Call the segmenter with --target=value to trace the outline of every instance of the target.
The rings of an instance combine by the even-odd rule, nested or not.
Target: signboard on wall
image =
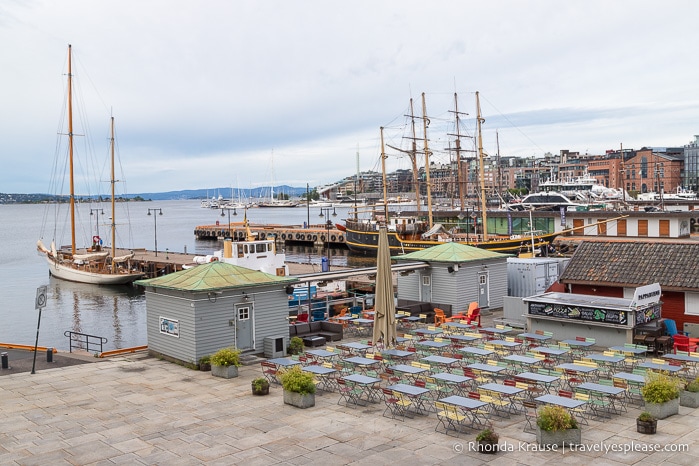
[[[643,307],[659,303],[661,295],[661,288],[659,283],[654,283],[649,285],[638,287],[635,290],[630,307],[633,308]]]
[[[161,316],[159,317],[160,327],[160,333],[169,335],[174,336],[179,338],[179,321],[177,320],[169,319]]]
[[[529,302],[528,314],[558,318],[615,324],[618,325],[629,325],[628,316],[626,311],[587,307],[562,304],[541,303]]]

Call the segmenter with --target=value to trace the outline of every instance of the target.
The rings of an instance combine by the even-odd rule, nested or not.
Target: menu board
[[[620,325],[628,325],[628,316],[626,311],[576,306],[561,304],[541,303],[529,302],[528,315],[535,315],[575,320],[579,320],[613,324]]]
[[[647,323],[660,318],[661,316],[661,307],[659,304],[654,306],[647,308],[643,310],[639,310],[635,311],[635,321],[636,325]]]

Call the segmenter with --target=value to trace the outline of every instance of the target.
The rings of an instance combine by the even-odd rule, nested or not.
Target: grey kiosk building
[[[207,264],[152,279],[140,280],[135,283],[145,287],[146,302],[148,347],[151,354],[186,364],[196,365],[201,357],[211,354],[224,347],[236,347],[245,352],[265,353],[269,357],[285,355],[288,342],[288,297],[286,288],[299,280],[288,276],[277,276],[222,262],[212,262]]]

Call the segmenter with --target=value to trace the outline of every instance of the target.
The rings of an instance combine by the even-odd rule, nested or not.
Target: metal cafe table
[[[577,373],[585,375],[586,377],[593,373],[597,372],[599,368],[580,364],[570,363],[564,363],[556,366],[556,367],[561,369],[574,371]]]
[[[438,385],[442,385],[447,386],[453,388],[456,393],[463,395],[467,395],[468,388],[464,385],[473,379],[464,375],[454,374],[446,372],[441,372],[443,373],[438,373],[431,376],[435,380]]]
[[[430,340],[426,340],[424,341],[420,341],[415,343],[416,348],[420,349],[426,349],[429,351],[433,351],[443,349],[451,345],[451,343],[446,341],[438,342]]]
[[[403,364],[394,365],[389,367],[388,369],[405,374],[406,377],[413,381],[415,381],[418,376],[423,373],[428,371],[427,369]]]
[[[458,364],[460,360],[455,358],[447,357],[436,355],[432,355],[420,359],[421,363],[423,361],[429,363],[431,367],[433,365],[443,367],[448,373],[451,368],[452,369]]]
[[[351,342],[347,343],[339,344],[336,346],[341,349],[349,352],[353,354],[364,354],[368,350],[372,348],[372,346],[366,344],[355,342]]]
[[[480,329],[480,333],[490,335],[504,335],[515,329],[511,327],[496,328],[498,327],[485,327]]]
[[[622,353],[631,353],[638,356],[639,355],[645,355],[648,349],[633,347],[628,347],[621,345],[617,346],[611,347],[608,349],[610,350]]]
[[[442,327],[450,329],[452,328],[456,329],[465,330],[475,330],[476,326],[471,324],[467,324],[458,322],[445,322],[442,326]]]
[[[594,394],[598,394],[602,396],[610,402],[610,408],[613,412],[618,414],[621,412],[621,408],[617,408],[614,401],[621,401],[623,407],[623,401],[619,397],[624,396],[625,389],[617,387],[595,383],[586,382],[576,386],[576,390],[580,390]]]
[[[457,349],[457,351],[462,353],[466,356],[473,357],[480,360],[484,360],[491,356],[495,354],[495,352],[491,350],[487,350],[483,348],[473,347],[465,347]]]
[[[484,390],[491,393],[496,394],[499,399],[506,402],[507,406],[506,411],[503,406],[499,409],[497,405],[493,406],[494,410],[503,412],[504,414],[517,413],[518,410],[513,401],[513,398],[525,391],[525,389],[507,385],[495,383],[486,383],[488,384],[479,385],[478,390]]]
[[[276,365],[278,369],[281,368],[289,367],[302,364],[300,362],[289,358],[275,358],[271,359],[268,359],[267,361]]]
[[[466,344],[471,343],[475,341],[479,341],[483,339],[482,335],[470,334],[466,335],[462,334],[450,334],[444,337],[451,340],[452,344],[457,344],[462,343]]]
[[[643,385],[645,384],[645,378],[643,375],[639,375],[625,372],[619,372],[612,375],[612,379],[619,379],[624,380],[631,383]]]
[[[545,404],[549,404],[563,407],[568,409],[572,409],[577,408],[587,403],[581,400],[549,394],[547,394],[535,398],[535,401],[540,402]]]
[[[441,330],[421,329],[416,329],[414,332],[415,334],[426,337],[430,337],[434,338],[435,336],[440,335],[443,333]]]
[[[651,370],[658,371],[677,372],[682,370],[682,366],[678,366],[669,364],[661,364],[648,361],[640,363],[635,367],[645,368]]]
[[[384,358],[397,359],[408,359],[412,357],[415,353],[409,351],[394,349],[396,348],[391,348],[380,351],[380,353]]]
[[[437,400],[440,402],[459,407],[469,420],[470,420],[469,427],[474,428],[479,428],[486,425],[488,420],[483,417],[486,415],[485,409],[489,404],[482,401],[461,396],[455,395]]]
[[[379,360],[371,359],[363,357],[356,356],[352,357],[341,360],[350,363],[359,368],[362,372],[366,372],[369,368],[374,367],[378,367],[382,361]]]
[[[473,363],[466,366],[476,371],[480,371],[482,373],[487,373],[491,378],[497,375],[501,372],[506,370],[506,367],[480,363]]]
[[[324,391],[332,391],[334,387],[334,379],[330,376],[333,374],[337,374],[338,372],[336,369],[319,365],[310,365],[302,368],[303,371],[311,373],[317,376],[318,386]]]
[[[534,333],[529,332],[525,332],[518,335],[518,337],[529,341],[534,341],[543,342],[552,339],[552,335],[545,335]]]
[[[585,356],[585,357],[596,363],[603,363],[607,365],[614,366],[624,362],[625,358],[623,355],[615,356],[611,356],[605,355],[601,353],[591,353]]]
[[[360,393],[353,397],[356,406],[361,401],[373,402],[377,401],[373,393],[373,388],[374,384],[379,383],[380,379],[359,374],[352,374],[341,377],[341,379],[352,384],[360,390]]]
[[[512,366],[524,369],[541,363],[541,359],[529,356],[526,356],[518,354],[512,354],[501,359],[505,361]]]
[[[427,414],[428,409],[424,405],[424,400],[423,395],[429,393],[429,389],[406,384],[399,383],[394,385],[388,386],[387,389],[397,392],[409,398],[415,408],[414,414]]]
[[[531,372],[524,372],[515,375],[515,380],[520,379],[526,380],[534,383],[543,385],[548,392],[553,385],[561,379],[555,376],[548,375]]]
[[[491,340],[486,343],[488,344],[507,349],[513,352],[522,348],[522,344],[514,341],[510,341],[495,339],[496,340]]]
[[[664,359],[678,361],[682,363],[687,367],[688,367],[693,374],[696,374],[697,368],[698,363],[699,365],[699,357],[691,356],[688,354],[680,352],[676,354],[672,353],[666,353],[660,357]]]
[[[311,350],[304,352],[308,355],[311,355],[315,360],[332,359],[339,356],[339,354],[334,352],[323,349],[314,349],[316,350]]]

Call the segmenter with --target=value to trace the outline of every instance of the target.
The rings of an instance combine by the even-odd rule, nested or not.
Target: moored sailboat
[[[46,247],[40,239],[37,243],[37,249],[40,254],[44,255],[48,263],[50,275],[60,279],[76,282],[103,285],[111,285],[128,284],[140,278],[143,274],[131,270],[130,261],[134,254],[124,250],[117,257],[116,240],[115,203],[115,171],[114,154],[115,148],[114,125],[114,117],[111,118],[110,132],[111,186],[111,251],[102,249],[102,241],[98,234],[92,237],[92,246],[80,249],[76,248],[76,207],[74,163],[74,137],[72,116],[73,112],[72,92],[73,88],[72,77],[72,50],[69,44],[68,53],[67,114],[68,134],[68,171],[70,191],[69,196],[71,245],[57,250],[55,244],[55,239],[51,241],[50,249]]]

